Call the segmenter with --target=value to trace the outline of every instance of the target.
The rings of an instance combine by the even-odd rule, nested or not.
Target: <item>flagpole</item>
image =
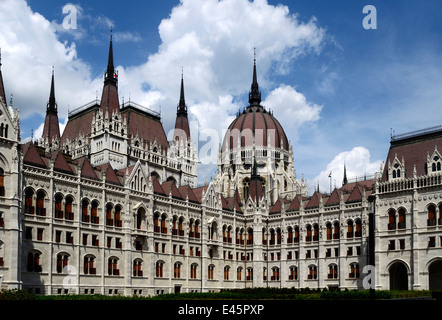
[[[331,170],[329,175],[330,185],[330,195],[332,192],[332,184],[331,180],[332,176],[332,172]]]

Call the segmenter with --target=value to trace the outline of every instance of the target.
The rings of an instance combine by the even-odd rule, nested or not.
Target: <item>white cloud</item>
[[[304,122],[313,122],[319,120],[320,114],[323,107],[309,102],[303,94],[298,92],[292,87],[288,85],[281,85],[281,86],[271,91],[262,104],[270,107],[286,132],[289,131],[291,135],[290,135],[289,139],[296,139],[297,130]]]
[[[358,146],[349,151],[344,151],[335,156],[332,161],[328,163],[325,170],[321,171],[319,175],[314,178],[314,180],[309,182],[310,193],[319,185],[321,192],[330,192],[330,184],[329,173],[332,172],[332,191],[336,185],[337,189],[342,185],[344,168],[345,163],[347,178],[350,180],[356,178],[362,178],[365,176],[369,176],[380,171],[381,160],[377,160],[372,163],[370,152],[369,150],[362,146]]]
[[[101,88],[103,79],[92,79],[89,65],[78,58],[75,44],[62,43],[58,40],[54,26],[40,14],[32,11],[25,1],[5,0],[0,3],[0,21],[2,21],[2,28],[0,32],[0,46],[2,50],[2,71],[7,95],[14,94],[14,105],[18,107],[22,118],[26,118],[35,112],[43,114],[49,97],[52,65],[55,69],[55,82],[56,98],[59,108],[59,116],[66,117],[68,105],[72,109],[93,99],[95,92]]]

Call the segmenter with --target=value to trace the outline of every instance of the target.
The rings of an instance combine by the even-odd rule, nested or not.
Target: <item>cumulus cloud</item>
[[[332,161],[328,163],[325,170],[321,171],[309,185],[310,193],[317,187],[319,183],[320,192],[330,192],[330,182],[329,175],[332,171],[332,191],[336,185],[337,189],[342,185],[344,169],[344,165],[345,163],[347,177],[349,180],[357,178],[361,179],[365,176],[370,176],[380,171],[381,160],[372,161],[371,158],[370,151],[366,148],[362,146],[358,146],[349,151],[344,151],[335,156]]]
[[[287,133],[288,130],[291,134],[290,139],[296,139],[297,130],[304,122],[313,122],[319,120],[321,111],[323,107],[313,103],[308,102],[305,96],[301,93],[296,91],[296,89],[288,85],[281,85],[281,86],[271,91],[263,102],[264,105],[271,107],[278,119]]]
[[[25,1],[4,0],[0,4],[0,21],[2,21],[2,29],[0,33],[0,46],[2,50],[2,69],[7,95],[14,94],[14,105],[18,106],[22,117],[26,118],[35,112],[44,113],[47,100],[49,96],[52,66],[55,70],[56,85],[56,97],[61,117],[65,117],[67,112],[67,106],[75,107],[92,100],[96,92],[102,85],[102,80],[92,79],[89,65],[77,57],[76,47],[74,43],[60,42],[57,38],[55,27],[39,13],[32,11]]]

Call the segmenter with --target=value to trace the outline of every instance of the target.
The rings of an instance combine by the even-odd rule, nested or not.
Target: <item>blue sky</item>
[[[42,0],[1,0],[0,5],[0,45],[2,52],[2,70],[7,96],[13,95],[13,105],[21,111],[22,139],[40,133],[49,92],[51,69],[54,64],[60,121],[63,125],[67,112],[100,96],[107,54],[111,24],[113,28],[115,63],[119,72],[120,99],[129,99],[161,112],[166,133],[173,127],[182,68],[184,72],[187,102],[191,120],[198,124],[199,134],[226,128],[238,110],[247,106],[247,95],[251,82],[254,46],[257,54],[258,80],[265,104],[282,124],[294,149],[294,165],[299,179],[303,173],[312,191],[319,183],[322,192],[329,192],[328,172],[333,171],[333,184],[341,186],[344,161],[349,178],[374,173],[385,158],[389,147],[390,130],[400,133],[441,124],[442,78],[442,1],[313,0],[287,1],[206,0],[164,1],[77,1],[72,3],[77,9],[77,29],[69,30],[63,29],[63,7],[70,2]],[[377,30],[365,30],[361,22],[366,15],[362,11],[365,5],[374,5],[377,15]],[[216,165],[200,166],[199,182],[213,175]],[[208,141],[199,141],[199,147]]]

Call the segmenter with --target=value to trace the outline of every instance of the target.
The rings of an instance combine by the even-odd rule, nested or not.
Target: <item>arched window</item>
[[[121,215],[122,207],[120,205],[116,205],[115,207],[115,211],[114,215],[115,219],[115,227],[120,227],[121,229],[122,225]]]
[[[142,260],[140,259],[135,259],[133,262],[133,276],[136,277],[141,277],[143,276],[142,265]]]
[[[67,196],[65,199],[65,219],[68,220],[74,220],[74,215],[72,206],[73,204],[73,199],[71,196]]]
[[[108,275],[118,276],[119,274],[118,263],[118,259],[114,257],[112,257],[108,259]]]
[[[289,227],[287,231],[288,231],[287,242],[288,244],[293,243],[293,228],[291,227]]]
[[[57,273],[62,273],[67,271],[63,269],[68,265],[69,257],[69,255],[65,253],[61,253],[57,255],[57,264],[56,269]]]
[[[83,199],[81,204],[82,218],[82,222],[88,222],[90,221],[88,209],[89,205],[89,201],[87,199]]]
[[[55,218],[62,219],[63,219],[64,215],[64,213],[62,209],[62,202],[63,198],[61,194],[56,194],[55,197]]]
[[[247,245],[253,245],[253,230],[254,229],[250,228],[246,231],[248,231],[247,240]]]
[[[428,213],[427,226],[435,226],[436,224],[436,207],[432,204],[428,206]]]
[[[155,233],[159,233],[160,231],[160,225],[159,218],[160,220],[160,215],[158,212],[154,214],[154,231]],[[137,227],[138,229],[138,224]]]
[[[275,281],[279,281],[279,276],[280,272],[278,267],[273,267],[272,269],[272,273],[271,280]]]
[[[45,203],[45,193],[41,190],[37,192],[37,202],[36,215],[41,216],[46,216],[46,210],[44,205]]]
[[[398,229],[405,229],[406,227],[406,213],[404,208],[400,208],[398,212]]]
[[[174,278],[179,279],[181,274],[181,263],[179,262],[175,262],[174,265]]]
[[[291,266],[289,269],[289,280],[298,280],[298,268],[295,266]]]
[[[200,223],[199,220],[196,220],[195,223],[195,238],[198,239],[200,238],[199,227]]]
[[[360,219],[356,219],[355,222],[355,237],[361,237],[362,235],[362,228],[361,221]]]
[[[270,245],[274,245],[275,243],[275,231],[274,229],[270,229]]]
[[[306,230],[306,242],[311,242],[312,240],[312,229],[311,225],[307,225]]]
[[[184,218],[182,217],[180,217],[178,224],[178,232],[179,236],[184,236],[184,231],[183,226],[184,228],[183,222],[184,224]]]
[[[339,222],[335,221],[333,225],[333,239],[339,239],[340,237],[340,231]]]
[[[317,266],[315,265],[310,265],[308,268],[308,277],[306,277],[310,280],[318,279],[317,278]]]
[[[83,273],[86,274],[95,275],[96,273],[96,269],[94,265],[95,261],[95,257],[91,255],[89,255],[84,257],[83,269]]]
[[[91,222],[95,224],[99,224],[98,209],[98,202],[94,200],[91,204]]]
[[[213,280],[214,278],[214,270],[215,266],[212,264],[208,266],[208,278],[209,280]]]
[[[336,264],[330,264],[329,267],[328,279],[337,279],[338,277],[338,268]]]
[[[163,277],[164,262],[162,261],[157,261],[155,265],[156,273],[156,277],[161,278]]]
[[[114,222],[112,214],[112,210],[113,208],[112,204],[108,203],[107,205],[106,203],[106,225],[109,226],[113,226]]]
[[[225,266],[224,269],[224,280],[229,280],[230,267],[229,266]]]
[[[395,230],[396,228],[396,213],[394,209],[390,209],[388,213],[388,219],[389,217],[388,224],[388,230]]]
[[[246,281],[253,281],[253,268],[249,267],[248,269],[247,267],[247,272]]]
[[[314,224],[313,229],[313,241],[319,241],[319,228],[318,224]]]
[[[277,228],[276,232],[276,236],[277,244],[280,245],[281,243],[281,229],[279,228]]]
[[[347,223],[347,238],[352,238],[354,237],[354,233],[353,222],[354,221],[350,220]]]
[[[294,243],[299,243],[299,228],[297,225],[295,228],[294,239]]]
[[[351,263],[350,265],[350,269],[349,278],[353,279],[355,278],[359,278],[359,264],[357,263]]]
[[[167,216],[164,214],[162,214],[161,219],[161,233],[163,234],[167,234],[166,220]]]
[[[5,186],[4,177],[5,177],[3,168],[0,168],[0,196],[5,196]]]
[[[30,272],[42,272],[42,268],[40,264],[41,252],[31,251],[28,253],[27,260],[27,271]]]
[[[192,279],[196,279],[197,277],[197,273],[198,265],[195,263],[193,263],[190,268],[190,278]]]
[[[242,267],[238,267],[237,270],[237,280],[240,281],[242,280],[242,272],[243,268]]]
[[[330,222],[329,221],[326,225],[326,239],[328,240],[332,240],[332,226]]]

